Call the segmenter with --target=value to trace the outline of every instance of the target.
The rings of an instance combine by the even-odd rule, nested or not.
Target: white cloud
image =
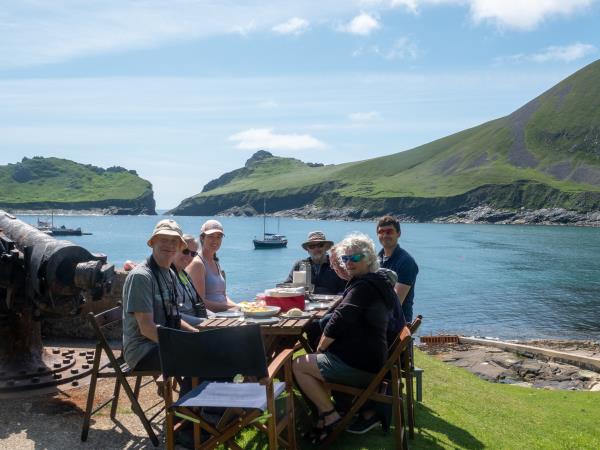
[[[470,11],[472,19],[477,23],[486,22],[490,22],[502,28],[509,28],[523,30],[532,30],[545,20],[553,16],[568,16],[590,6],[594,0],[470,0]]]
[[[264,149],[271,150],[290,151],[316,149],[323,149],[327,147],[324,143],[308,134],[275,134],[271,128],[252,128],[232,135],[227,140],[237,142],[236,148],[246,150],[251,150]]]
[[[349,114],[349,119],[356,122],[360,122],[371,121],[379,118],[380,114],[376,111],[371,111],[367,112],[358,112]]]
[[[532,55],[531,59],[536,62],[542,63],[552,61],[571,62],[585,57],[596,52],[597,48],[590,44],[577,43],[565,46],[549,46],[543,51]]]
[[[285,22],[280,24],[273,27],[272,30],[280,34],[290,34],[299,35],[308,30],[309,24],[307,20],[301,18],[295,17]]]
[[[382,8],[402,8],[414,14],[419,14],[424,7],[451,6],[468,7],[471,19],[476,23],[490,23],[498,27],[519,30],[532,30],[544,21],[555,16],[568,16],[581,11],[593,4],[595,0],[362,0],[360,4]]]
[[[353,51],[352,56],[357,57],[367,54],[375,54],[389,60],[416,60],[422,53],[417,43],[409,37],[401,37],[396,39],[392,45],[387,48],[379,45],[362,46]]]
[[[518,62],[533,62],[537,63],[558,62],[572,62],[586,57],[596,53],[598,49],[594,45],[577,42],[573,44],[562,46],[550,46],[538,52],[531,54],[526,54],[522,53],[511,55],[507,57],[499,57],[494,60],[499,63],[508,62],[520,63]]]
[[[355,17],[347,24],[341,28],[341,30],[349,33],[359,35],[366,36],[373,32],[381,27],[377,19],[370,15],[366,13],[362,13]]]
[[[415,60],[419,56],[420,52],[419,48],[416,42],[407,37],[402,37],[397,39],[391,48],[385,54],[386,59],[406,59]]]

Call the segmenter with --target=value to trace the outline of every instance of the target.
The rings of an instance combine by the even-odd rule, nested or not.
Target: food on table
[[[287,312],[287,316],[294,317],[299,317],[303,315],[303,311],[297,308],[292,308]]]
[[[268,312],[274,311],[273,310],[273,308],[268,306],[248,305],[244,306],[242,306],[242,310],[245,312],[255,313]]]

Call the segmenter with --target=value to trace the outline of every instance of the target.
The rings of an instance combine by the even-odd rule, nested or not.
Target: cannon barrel
[[[98,299],[110,290],[112,281],[115,275],[113,265],[107,264],[106,256],[92,253],[80,246],[67,241],[57,240],[0,209],[0,399],[4,393],[43,384],[42,378],[52,379],[54,384],[60,383],[60,376],[55,377],[54,368],[59,372],[65,363],[60,354],[50,354],[44,350],[42,342],[41,319],[45,317],[58,319],[76,315],[80,312],[86,298]]]
[[[4,254],[8,255],[7,250],[11,250],[12,257],[5,256],[0,263],[1,267],[10,261],[12,265],[21,265],[24,273],[24,295],[26,299],[36,304],[41,314],[63,315],[76,312],[77,308],[83,303],[82,291],[91,291],[94,296],[98,296],[109,287],[114,273],[114,266],[106,264],[106,256],[92,254],[87,249],[64,240],[57,240],[32,226],[3,211],[0,211],[0,229],[4,236]],[[15,254],[15,250],[23,254],[22,262],[18,263]],[[4,282],[0,281],[0,285],[10,283],[5,277]]]

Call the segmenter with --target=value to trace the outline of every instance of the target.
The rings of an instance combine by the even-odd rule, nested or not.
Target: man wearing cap
[[[401,235],[400,224],[398,220],[391,216],[384,216],[378,221],[377,228],[377,233],[379,241],[383,247],[378,256],[379,262],[381,267],[393,270],[397,276],[397,281],[394,288],[402,305],[402,310],[406,321],[411,323],[413,314],[414,289],[418,272],[418,267],[413,257],[405,250],[401,248],[398,242]]]
[[[176,275],[170,268],[179,251],[187,247],[181,230],[177,223],[169,218],[158,222],[147,244],[152,249],[152,253],[144,263],[136,266],[128,275],[123,286],[123,350],[125,360],[131,369],[144,370],[160,370],[157,326],[166,326],[195,332],[199,331],[182,320],[179,313]]]
[[[294,265],[287,278],[284,282],[290,284],[293,280],[293,272],[298,271],[302,262],[309,263],[311,268],[311,282],[315,286],[314,293],[319,294],[337,294],[342,293],[346,285],[346,281],[339,277],[331,267],[329,258],[327,251],[333,246],[333,242],[327,239],[324,233],[320,231],[313,231],[308,234],[307,240],[301,246],[308,252],[309,257],[305,259],[297,261]]]

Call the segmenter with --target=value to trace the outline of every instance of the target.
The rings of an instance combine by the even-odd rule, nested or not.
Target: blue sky
[[[400,152],[511,112],[562,79],[600,57],[600,0],[357,0],[283,1],[115,0],[4,0],[0,5],[0,164],[15,163],[25,156],[55,156],[106,167],[118,165],[134,170],[153,183],[158,208],[167,208],[200,191],[206,182],[242,165],[258,148],[312,162],[340,163]]]

